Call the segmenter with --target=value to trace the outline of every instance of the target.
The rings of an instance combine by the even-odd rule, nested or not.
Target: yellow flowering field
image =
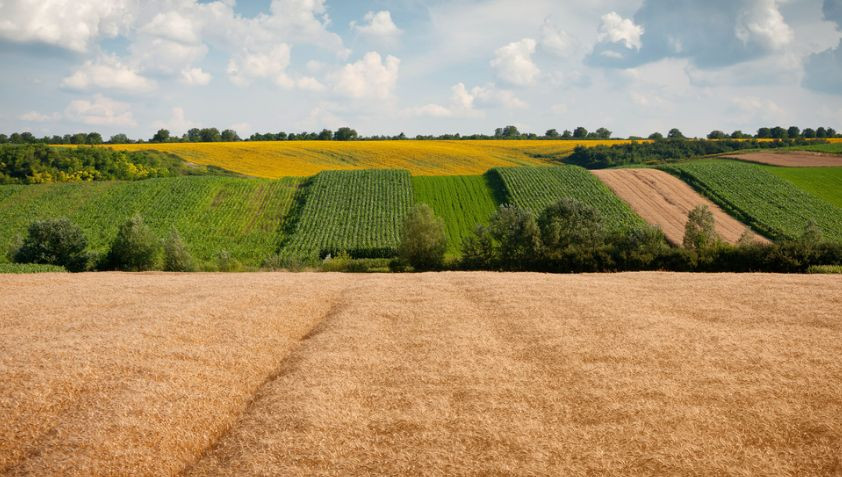
[[[152,149],[175,154],[187,161],[198,164],[215,166],[246,175],[268,178],[295,176],[311,176],[323,170],[386,169],[396,168],[409,170],[413,175],[462,175],[481,174],[491,168],[500,166],[547,165],[552,159],[565,157],[578,145],[593,146],[603,144],[621,144],[629,141],[607,140],[461,140],[457,141],[415,140],[394,141],[286,141],[211,143],[177,143],[108,145],[115,149],[136,151]]]

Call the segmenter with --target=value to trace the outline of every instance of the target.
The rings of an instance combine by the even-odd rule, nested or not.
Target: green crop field
[[[296,217],[297,223],[293,232],[284,245],[282,252],[285,256],[311,257],[344,251],[356,257],[384,257],[394,255],[399,244],[401,227],[406,214],[413,203],[412,181],[409,172],[404,170],[358,170],[354,171],[324,171],[314,177],[311,184],[304,188],[303,204]]]
[[[478,224],[486,224],[491,215],[495,212],[497,205],[493,192],[489,186],[485,176],[413,176],[414,196],[416,202],[429,204],[438,216],[445,220],[448,245],[448,255],[459,255],[461,248],[461,244],[464,238],[472,234]]]
[[[792,183],[772,173],[765,167],[743,162],[724,160],[697,160],[684,163],[661,167],[680,177],[733,215],[759,232],[773,239],[795,238],[801,235],[808,221],[813,220],[828,239],[842,241],[842,209],[801,189]]]
[[[636,214],[595,176],[583,168],[574,166],[539,168],[528,167],[514,168],[498,168],[491,171],[498,174],[505,189],[507,200],[517,206],[526,208],[538,214],[550,205],[565,197],[577,199],[597,209],[602,213],[606,223],[611,229],[621,229],[644,224],[643,220]]]
[[[767,171],[794,184],[799,188],[824,200],[838,207],[842,208],[842,167],[819,167],[811,168],[789,167],[761,166]]]
[[[0,186],[0,246],[7,246],[17,235],[24,235],[28,224],[37,219],[67,217],[83,229],[93,250],[105,252],[119,225],[135,213],[140,213],[153,230],[163,239],[173,226],[179,231],[191,252],[202,261],[212,260],[223,249],[247,265],[258,265],[277,250],[281,224],[292,203],[292,199],[301,180],[293,178],[274,180],[203,176],[156,179],[132,182],[69,183],[21,186]]]
[[[842,142],[837,141],[826,144],[819,144],[807,146],[801,146],[790,148],[796,150],[804,150],[809,151],[826,153],[833,154],[842,154]]]

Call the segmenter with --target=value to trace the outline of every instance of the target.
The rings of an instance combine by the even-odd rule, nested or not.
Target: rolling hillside
[[[67,217],[83,229],[94,251],[105,252],[119,225],[135,213],[140,213],[153,230],[163,239],[173,226],[179,231],[191,252],[201,260],[211,260],[223,249],[245,264],[257,266],[277,249],[281,224],[292,204],[293,197],[301,179],[290,178],[279,180],[247,179],[204,176],[156,179],[132,182],[106,182],[16,186],[0,186],[0,245],[5,249],[15,236],[24,234],[29,223],[37,219]]]
[[[577,145],[621,144],[629,141],[602,141],[596,140],[574,141],[550,140],[473,140],[441,141],[395,140],[391,141],[283,141],[259,142],[135,144],[102,146],[123,150],[156,150],[172,153],[191,163],[214,166],[246,175],[267,178],[291,176],[310,176],[326,170],[377,169],[405,169],[416,175],[479,175],[491,168],[501,166],[546,165],[553,159],[565,158]]]

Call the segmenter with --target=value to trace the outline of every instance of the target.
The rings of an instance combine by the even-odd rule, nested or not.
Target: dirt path
[[[594,275],[455,273],[387,275],[267,274],[214,275],[116,274],[0,276],[0,417],[0,474],[13,475],[338,475],[503,475],[660,474],[825,475],[842,472],[842,280],[833,276],[642,273]]]
[[[842,156],[803,151],[792,151],[770,152],[761,151],[742,154],[735,154],[722,157],[764,164],[788,167],[842,167]]]
[[[699,205],[707,205],[714,214],[716,231],[722,239],[729,243],[736,243],[746,230],[746,226],[729,215],[708,199],[702,196],[681,180],[663,171],[652,169],[606,169],[592,171],[597,176],[647,222],[660,227],[669,241],[675,244],[682,244],[689,211]],[[768,240],[755,234],[755,240],[768,242]]]

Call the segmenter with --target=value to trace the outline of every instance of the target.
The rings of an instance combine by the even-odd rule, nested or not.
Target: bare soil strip
[[[803,151],[787,151],[783,152],[753,152],[749,153],[724,156],[723,157],[764,164],[788,167],[842,167],[842,156]]]
[[[602,275],[443,273],[394,275],[286,274],[0,276],[0,325],[4,331],[0,367],[0,415],[5,416],[0,451],[6,475],[174,474],[197,475],[640,475],[831,475],[842,471],[842,279],[832,276],[643,273]]]
[[[699,205],[707,205],[714,214],[716,231],[724,241],[735,244],[748,227],[726,213],[711,201],[697,193],[694,189],[679,179],[663,171],[652,169],[606,169],[591,171],[597,176],[647,222],[660,227],[669,241],[675,244],[682,244],[689,211]],[[755,240],[765,242],[769,240],[755,234]]]

